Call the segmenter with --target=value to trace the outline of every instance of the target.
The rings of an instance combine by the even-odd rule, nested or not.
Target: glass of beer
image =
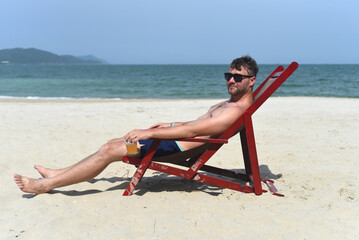
[[[129,142],[125,140],[124,140],[125,142],[128,154],[136,154],[137,152],[137,144],[135,143]]]

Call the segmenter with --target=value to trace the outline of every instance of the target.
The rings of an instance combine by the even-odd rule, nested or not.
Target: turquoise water
[[[227,98],[226,82],[222,74],[228,70],[228,65],[70,65],[0,65],[0,97],[51,98],[118,98],[122,99],[143,98],[170,99],[192,99]],[[275,96],[311,96],[359,98],[359,65],[300,65],[296,72],[276,91]],[[257,76],[257,87],[277,65],[259,65],[260,70]]]

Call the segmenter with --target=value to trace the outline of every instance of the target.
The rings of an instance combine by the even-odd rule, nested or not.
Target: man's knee
[[[121,143],[117,144],[108,142],[102,146],[101,147],[98,152],[99,156],[103,159],[110,162],[115,161],[119,158],[121,154],[119,151],[119,150]]]
[[[111,143],[107,142],[109,143],[107,143],[102,146],[101,147],[98,152],[101,156],[107,156],[111,155],[112,150],[113,152],[113,147]]]

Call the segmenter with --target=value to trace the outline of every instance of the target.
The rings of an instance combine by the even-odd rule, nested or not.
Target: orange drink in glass
[[[125,142],[128,154],[136,154],[137,152],[137,145],[136,143],[128,142],[125,140]]]

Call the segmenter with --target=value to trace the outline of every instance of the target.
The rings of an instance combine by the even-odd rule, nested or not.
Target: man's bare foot
[[[37,165],[34,166],[34,167],[40,174],[43,178],[47,178],[56,176],[62,173],[61,170],[55,170],[47,168]]]
[[[23,192],[28,193],[39,194],[48,192],[53,190],[45,186],[44,181],[47,181],[44,179],[35,179],[26,177],[16,174],[14,174],[14,178],[15,182],[18,186]]]

